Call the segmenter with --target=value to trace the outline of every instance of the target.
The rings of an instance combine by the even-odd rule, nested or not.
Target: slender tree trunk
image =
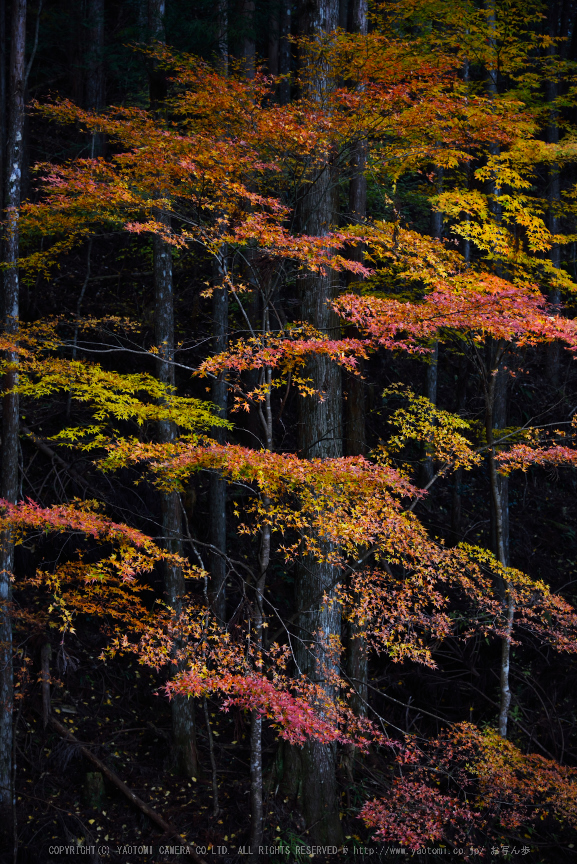
[[[22,145],[25,113],[24,102],[25,76],[26,0],[12,0],[11,42],[9,84],[9,102],[5,170],[5,196],[4,263],[10,266],[4,271],[3,312],[5,332],[16,340],[19,327],[19,272],[17,266],[19,247],[18,209],[20,204],[22,164]],[[10,533],[6,532],[1,536],[0,597],[0,829],[3,833],[1,851],[11,853],[16,841],[14,827],[14,812],[13,679],[12,628],[9,605],[11,595],[10,578],[14,568],[14,545]],[[1,480],[1,496],[11,503],[16,503],[19,486],[18,453],[19,418],[19,396],[8,391],[18,384],[18,352],[9,351],[6,358],[11,367],[3,381],[2,463]]]
[[[221,74],[225,76],[228,74],[228,56],[229,52],[228,41],[228,0],[217,0],[217,25],[218,29],[217,36],[218,53],[217,51],[218,68]]]
[[[453,479],[451,519],[451,532],[454,544],[461,541],[462,501],[463,467],[461,467],[454,472]],[[456,380],[456,395],[455,412],[458,414],[464,410],[466,403],[467,373],[468,371],[466,357],[462,356],[460,359]]]
[[[426,378],[426,394],[428,399],[433,405],[437,405],[438,368],[439,348],[439,344],[436,340],[432,346],[432,352],[428,359]],[[443,226],[443,215],[441,211],[433,210],[431,214],[431,226],[432,236],[441,241]],[[433,460],[429,452],[425,457],[423,468],[423,478],[425,487],[431,481],[435,473],[434,468]],[[443,181],[443,167],[436,168],[436,177],[437,195],[442,191]]]
[[[558,164],[552,163],[549,170],[549,187],[548,191],[549,211],[549,230],[553,236],[559,233],[559,221],[558,212],[561,200],[560,183],[560,170]],[[559,144],[559,137],[558,112],[555,104],[559,94],[557,80],[553,69],[546,82],[547,99],[550,105],[549,120],[547,131],[547,139],[550,144]],[[547,345],[547,372],[553,386],[557,387],[559,383],[559,371],[561,355],[560,344],[557,340]],[[559,2],[549,2],[548,7],[548,26],[549,34],[553,39],[558,35],[559,23]],[[561,249],[559,243],[553,243],[550,252],[551,262],[557,270],[561,265]],[[561,299],[559,289],[555,285],[550,289],[548,298],[551,303],[558,305]],[[553,66],[556,59],[557,51],[555,43],[551,43],[547,52]]]
[[[345,452],[347,456],[366,455],[366,413],[365,382],[363,378],[364,362],[359,359],[359,375],[346,374],[347,399],[345,405],[346,431]],[[355,621],[348,623],[348,638],[345,659],[347,678],[354,683],[355,693],[351,700],[351,707],[358,716],[366,716],[368,692],[368,657],[366,640]],[[366,167],[367,149],[364,141],[359,141],[354,149],[351,161],[351,178],[349,188],[349,207],[352,220],[361,224],[366,219],[367,197]],[[367,0],[351,0],[350,4],[341,2],[340,17],[340,26],[348,28],[350,32],[366,35],[368,31],[368,17]],[[350,779],[352,779],[356,750],[353,745],[346,745],[343,762]],[[356,260],[363,261],[365,251],[359,245],[352,253]]]
[[[209,598],[212,611],[221,624],[226,625],[226,563],[223,557],[226,553],[226,482],[220,474],[215,473],[210,477],[209,495],[210,541],[222,554],[210,553],[210,571]],[[213,335],[213,344],[215,353],[220,353],[226,350],[228,333],[228,294],[224,279],[226,275],[227,251],[223,245],[214,266],[215,278],[215,286],[212,297]],[[221,372],[212,383],[212,401],[218,407],[220,416],[226,419],[227,407],[227,385],[225,373]],[[226,435],[224,429],[215,429],[215,438],[220,443],[225,443]]]
[[[503,345],[499,343],[494,348],[486,379],[486,396],[485,419],[487,442],[489,449],[489,475],[490,483],[495,554],[500,563],[505,567],[509,566],[508,532],[507,479],[498,473],[494,443],[494,429],[504,427],[504,413],[506,409],[506,378],[502,368]],[[501,644],[500,683],[500,697],[498,727],[499,733],[503,738],[507,737],[508,719],[511,701],[510,678],[510,665],[511,643],[515,612],[515,602],[507,580],[503,579],[499,585],[499,589],[505,612],[505,626]]]
[[[253,854],[258,860],[258,850],[263,841],[263,771],[262,748],[262,715],[254,709],[251,714],[251,731],[250,742],[251,748],[250,763],[251,785],[251,832],[250,843]],[[252,621],[254,629],[254,647],[257,660],[263,649],[264,599],[264,591],[266,579],[266,573],[270,559],[271,537],[270,526],[265,526],[261,532],[261,547],[259,559],[259,574],[255,590],[255,596],[253,608]],[[265,498],[265,506],[269,503]]]
[[[432,346],[432,352],[429,356],[429,360],[426,371],[426,394],[427,398],[435,407],[437,403],[438,369],[439,347],[438,341],[435,341]],[[426,486],[432,479],[435,473],[433,459],[431,455],[431,447],[430,442],[425,444],[425,457],[423,465],[423,485]]]
[[[214,473],[209,480],[209,507],[210,543],[223,554],[210,553],[209,558],[210,577],[209,588],[209,601],[212,612],[222,625],[226,625],[226,578],[227,574],[225,557],[226,551],[226,482],[220,474]],[[227,246],[223,244],[214,260],[213,268],[212,323],[213,349],[216,354],[226,351],[228,342],[228,292],[225,282],[227,274],[228,261]],[[218,10],[219,30],[219,51],[217,61],[221,74],[226,75],[228,71],[228,9],[226,0],[219,0]],[[213,380],[211,397],[214,404],[218,407],[220,416],[224,419],[227,415],[227,380],[223,371]],[[226,439],[225,430],[216,428],[214,438],[223,445]]]
[[[491,516],[491,533],[493,549],[499,560],[507,566],[509,565],[509,502],[508,495],[509,483],[507,477],[497,472],[495,476],[497,485],[501,512],[497,513],[495,501],[492,496],[493,505]],[[503,367],[503,360],[500,361],[494,379],[492,416],[493,430],[500,430],[507,427],[507,406],[508,376],[507,372]],[[502,543],[502,560],[500,545]]]
[[[508,566],[509,551],[508,488],[508,479],[498,474],[493,446],[493,428],[503,429],[506,424],[506,396],[507,378],[501,367],[499,356],[502,351],[502,346],[493,346],[490,339],[488,352],[494,352],[492,361],[488,365],[491,374],[487,384],[486,403],[486,431],[489,448],[489,470],[491,494],[491,522],[493,546],[497,557],[501,564]],[[502,641],[500,680],[499,734],[506,738],[511,695],[509,681],[511,641],[515,610],[514,601],[507,582],[503,581],[500,591],[506,612],[506,626]],[[487,91],[490,98],[497,96],[499,83],[498,78],[495,0],[484,0],[490,32],[489,45],[494,51],[487,69]],[[490,185],[493,196],[491,207],[497,222],[501,221],[500,189],[494,180]],[[493,154],[498,153],[498,147],[494,146],[490,149]],[[498,275],[501,269],[499,263],[496,268]]]
[[[502,429],[506,424],[506,399],[507,377],[505,372],[501,369],[503,346],[489,341],[488,348],[489,356],[486,392],[486,432],[489,449],[489,474],[491,494],[491,528],[493,548],[498,559],[503,566],[509,565],[508,479],[498,474],[493,445],[495,428]],[[504,579],[499,588],[506,614],[506,625],[501,645],[499,734],[506,738],[511,696],[509,680],[511,640],[515,610],[514,601],[507,583]],[[498,94],[498,68],[496,60],[496,23],[495,0],[484,0],[488,23],[491,31],[489,45],[495,50],[487,68],[487,91],[490,98]],[[494,180],[490,185],[493,198],[491,208],[498,223],[501,218],[501,207],[499,201],[500,189]],[[492,154],[498,153],[498,146],[491,147]],[[497,265],[497,274],[502,269]]]
[[[262,715],[254,710],[251,715],[251,847],[253,854],[258,860],[259,855],[258,851],[263,841],[263,771],[262,748]],[[271,551],[271,529],[269,525],[263,525],[260,536],[259,569],[252,614],[255,658],[259,663],[263,648],[264,602],[264,592]],[[258,408],[266,450],[273,450],[273,427],[271,399],[272,368],[264,367],[262,382],[267,388],[263,407]],[[264,297],[263,332],[270,332],[268,301]],[[263,504],[266,509],[270,504],[268,497],[264,495]]]
[[[363,378],[364,365],[362,359],[359,359],[359,375],[349,373],[346,377],[347,387],[347,397],[345,405],[346,419],[346,455],[366,455],[366,423],[365,384]],[[364,223],[366,216],[367,185],[365,175],[366,163],[366,144],[361,140],[355,146],[351,160],[351,178],[349,186],[349,208],[352,222]],[[361,16],[356,32],[366,33],[366,7],[357,5],[358,9],[365,14]],[[351,253],[353,260],[363,261],[364,251],[361,246],[356,246]]]
[[[203,697],[203,704],[209,749],[209,754],[211,766],[213,801],[213,809],[212,816],[215,820],[218,816],[220,811],[219,804],[219,795],[218,782],[217,765],[214,750],[214,739],[210,721],[209,711],[206,697]]]
[[[95,111],[101,111],[105,103],[104,45],[105,18],[104,0],[88,0],[87,9],[87,24],[86,33],[87,37],[86,66],[86,107]],[[97,132],[91,135],[91,156],[94,158],[102,155],[104,146],[104,136]]]

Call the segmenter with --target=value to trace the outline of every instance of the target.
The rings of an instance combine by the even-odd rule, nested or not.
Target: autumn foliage
[[[41,120],[107,137],[107,156],[36,165],[38,195],[21,205],[22,271],[28,280],[48,279],[90,239],[121,235],[145,250],[159,237],[179,262],[189,256],[212,277],[200,279],[199,304],[223,290],[233,305],[237,334],[223,351],[208,353],[198,340],[195,363],[179,362],[187,334],[177,344],[174,364],[188,385],[174,388],[147,371],[162,351],[134,320],[74,315],[22,326],[17,337],[3,336],[3,373],[19,359],[16,388],[26,412],[57,398],[68,406],[44,446],[91,460],[99,476],[178,504],[185,516],[181,553],[169,551],[169,539],[132,516],[113,522],[114,504],[79,499],[42,505],[29,499],[1,505],[0,529],[18,545],[34,542],[47,548],[65,534],[70,540],[68,550],[26,576],[14,573],[14,597],[42,597],[37,607],[12,604],[15,626],[72,633],[86,615],[103,620],[109,658],[125,653],[170,676],[162,691],[167,698],[217,699],[222,710],[260,716],[281,740],[300,747],[308,741],[382,754],[390,769],[386,796],[364,798],[358,814],[374,839],[416,850],[428,843],[479,847],[540,829],[565,831],[577,828],[577,771],[533,751],[530,743],[506,739],[488,725],[452,721],[428,739],[401,729],[393,741],[381,714],[358,708],[359,684],[346,670],[352,638],[361,639],[368,656],[436,671],[443,646],[484,641],[493,646],[537,645],[572,655],[577,651],[577,614],[569,601],[539,577],[503,562],[491,543],[446,538],[422,515],[438,481],[492,468],[501,474],[577,464],[573,427],[548,437],[535,420],[513,429],[494,429],[489,396],[497,374],[518,372],[526,355],[560,345],[570,358],[577,349],[577,322],[552,292],[575,287],[567,272],[553,273],[546,258],[554,240],[533,189],[536,174],[574,159],[574,144],[548,145],[539,139],[539,112],[522,91],[491,95],[461,74],[467,50],[485,63],[487,17],[467,3],[437,4],[402,0],[387,11],[405,24],[428,15],[447,29],[422,44],[417,25],[412,38],[379,32],[302,40],[297,48],[306,59],[289,104],[279,104],[271,75],[220,75],[209,63],[159,47],[145,55],[169,77],[169,94],[160,110],[121,106],[94,113],[63,99],[33,105]],[[409,385],[389,381],[378,389],[386,422],[365,455],[307,459],[280,425],[288,398],[325,400],[324,384],[311,376],[311,358],[321,357],[358,382],[375,358],[429,364],[438,346],[470,361],[481,381],[477,419],[441,407]],[[344,219],[320,235],[296,228],[303,195],[327,168],[344,170],[360,141],[367,151],[367,176],[392,191],[409,178],[428,188],[428,205],[442,213],[451,239],[432,238],[391,211],[391,218]],[[279,598],[256,587],[266,571],[261,553],[266,537],[280,584],[304,561],[334,567],[334,596],[317,597],[317,606],[341,605],[344,635],[307,634],[317,651],[314,675],[296,667],[294,622]],[[230,491],[229,531],[239,549],[223,554],[239,600],[228,623],[217,619],[209,602],[210,557],[216,550],[188,520],[185,498],[194,484],[217,475]],[[327,301],[339,324],[330,334],[282,310],[279,294],[328,273],[339,287]],[[155,597],[154,578],[168,566],[187,582],[179,605]],[[277,446],[247,445],[242,425],[248,416],[266,425],[266,410]],[[230,389],[229,420],[203,396],[205,385],[220,377]],[[131,372],[90,356],[99,346],[139,355]],[[507,74],[529,77],[530,50],[517,53],[509,46]],[[433,470],[424,484],[417,465],[424,452]],[[322,73],[328,82],[322,91],[308,79]],[[443,189],[425,186],[443,170]]]

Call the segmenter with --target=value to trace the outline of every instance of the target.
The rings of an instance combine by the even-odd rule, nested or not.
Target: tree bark
[[[505,567],[509,567],[508,480],[498,473],[494,443],[494,429],[504,429],[506,418],[506,391],[507,383],[506,372],[502,368],[504,347],[501,342],[494,345],[490,342],[488,347],[491,362],[487,364],[485,420],[488,449],[489,473],[491,496],[491,514],[494,550],[498,561]],[[515,602],[507,578],[500,580],[498,587],[505,613],[505,627],[501,642],[500,687],[498,730],[501,737],[507,738],[508,719],[511,701],[510,678],[510,666],[511,644],[515,612]]]
[[[210,542],[224,554],[210,553],[210,568],[209,601],[214,615],[222,625],[226,625],[226,564],[224,556],[226,552],[226,482],[220,474],[215,473],[210,477],[209,498]],[[213,345],[215,353],[220,353],[226,350],[228,337],[228,294],[224,279],[226,275],[227,259],[227,250],[223,245],[214,266],[215,282],[212,298],[212,317]],[[225,373],[221,372],[212,382],[212,401],[218,407],[220,416],[226,419],[227,407],[227,385]],[[224,429],[214,429],[214,438],[220,443],[225,443],[226,434]]]
[[[170,386],[175,385],[174,360],[174,305],[172,259],[171,247],[162,237],[155,235],[153,239],[153,265],[155,296],[155,341],[157,349],[157,376],[161,382]],[[171,701],[172,725],[172,761],[176,770],[183,775],[197,777],[199,773],[196,743],[194,701],[182,695],[175,695]],[[160,496],[162,532],[165,546],[170,552],[182,554],[182,509],[178,492],[162,492]],[[163,568],[164,586],[167,601],[172,608],[176,619],[182,614],[185,585],[181,568],[165,563]],[[163,43],[165,38],[164,30],[165,0],[149,0],[148,9],[149,31],[154,41]],[[165,93],[159,85],[159,73],[153,65],[149,71],[150,102],[153,109],[157,109]],[[177,432],[175,425],[169,421],[160,421],[158,425],[158,437],[160,442],[168,443],[176,438]],[[156,218],[169,224],[169,218],[157,211]],[[174,649],[177,654],[184,646],[177,642]],[[176,669],[183,668],[178,663]]]
[[[426,394],[427,398],[435,407],[437,403],[438,369],[439,347],[439,342],[435,341],[432,346],[432,352],[429,356],[429,360],[426,371]],[[423,485],[426,486],[432,479],[435,473],[433,459],[431,455],[431,448],[430,443],[425,443],[425,459],[423,465]]]
[[[322,686],[329,698],[337,696],[329,678],[337,669],[338,660],[328,650],[329,640],[341,638],[341,612],[337,603],[331,603],[339,573],[333,566],[310,557],[302,560],[297,570],[296,590],[297,598],[297,636],[295,654],[297,672]],[[343,455],[342,428],[342,388],[340,368],[324,356],[318,355],[308,362],[306,372],[322,395],[302,398],[300,402],[299,433],[299,446],[302,456],[309,459],[339,457]],[[336,746],[311,741],[304,745],[300,757],[302,772],[302,807],[310,838],[315,843],[340,845],[342,836],[336,776]],[[314,180],[304,192],[300,212],[300,228],[313,236],[323,236],[337,219],[337,178],[329,158],[314,166]],[[334,337],[339,333],[339,321],[329,305],[336,288],[334,274],[330,272],[303,279],[302,296],[302,318],[320,330]],[[337,0],[315,0],[304,7],[301,22],[301,33],[313,37],[334,31],[338,24],[339,7]],[[320,68],[311,97],[321,99],[321,91],[330,86],[327,69],[324,76]]]
[[[498,473],[493,444],[494,438],[493,430],[505,428],[506,422],[506,400],[507,376],[502,368],[503,346],[489,340],[488,349],[490,356],[487,366],[486,403],[486,432],[489,449],[489,474],[491,494],[491,530],[493,547],[497,558],[504,567],[509,565],[508,479]],[[510,685],[509,681],[511,641],[515,610],[515,604],[507,582],[503,580],[499,588],[505,611],[506,624],[501,646],[500,687],[500,702],[498,726],[499,733],[503,738],[507,736],[508,717],[511,699]],[[496,19],[495,0],[485,0],[485,6],[490,33],[488,43],[494,53],[487,67],[487,91],[490,99],[498,94],[498,66],[496,60],[497,45],[496,40]],[[501,218],[500,191],[495,181],[491,181],[491,190],[493,197],[491,208],[498,223]],[[489,148],[494,155],[498,152],[498,146]],[[497,263],[497,274],[501,269]]]
[[[290,0],[281,0],[280,10],[279,41],[279,75],[283,76],[279,86],[279,100],[281,105],[285,105],[289,103],[290,99],[290,82],[289,77],[291,70],[291,44],[288,37],[291,35],[291,5]]]
[[[561,200],[560,183],[560,170],[558,164],[552,163],[549,170],[549,187],[548,191],[549,213],[549,230],[553,236],[559,233],[559,221],[558,212]],[[546,88],[547,100],[550,106],[549,119],[547,130],[547,139],[549,144],[559,144],[559,137],[558,112],[555,104],[558,97],[558,85],[554,69],[546,81]],[[547,345],[547,372],[553,386],[558,388],[559,382],[559,371],[561,355],[560,344],[557,340]],[[553,38],[558,37],[559,23],[559,2],[550,2],[548,10],[548,25],[549,35]],[[556,269],[561,268],[561,249],[559,243],[553,243],[550,252],[551,262]],[[558,305],[561,300],[560,292],[556,286],[551,286],[548,298],[551,303]],[[553,66],[555,62],[557,51],[554,41],[546,50]]]
[[[439,349],[439,344],[436,340],[432,346],[432,353],[428,359],[426,379],[427,398],[433,405],[437,404],[438,367]],[[443,220],[443,215],[441,211],[433,210],[431,214],[431,228],[432,236],[439,240],[442,240]],[[434,468],[433,460],[429,452],[425,457],[424,464],[423,477],[425,486],[431,481],[435,473]],[[443,184],[443,167],[436,168],[436,179],[437,195],[441,192]]]
[[[453,478],[451,518],[451,531],[453,543],[457,544],[461,540],[462,500],[463,468],[459,467],[454,473]],[[455,413],[460,414],[464,410],[466,403],[466,394],[468,375],[467,361],[464,355],[459,358],[459,363],[456,377],[456,388]]]
[[[254,78],[255,72],[256,48],[254,21],[255,4],[254,0],[244,0],[242,9],[243,25],[242,55],[244,76],[248,79]]]
[[[9,267],[4,271],[3,312],[5,332],[17,340],[19,326],[19,272],[17,266],[19,254],[19,233],[18,214],[21,192],[23,130],[25,115],[24,97],[25,81],[26,0],[12,0],[11,41],[9,83],[9,103],[6,152],[4,261]],[[10,532],[5,532],[1,538],[0,600],[0,830],[3,834],[1,850],[11,852],[16,841],[14,827],[14,813],[13,680],[12,625],[9,608],[11,593],[10,579],[14,569],[14,545]],[[6,358],[11,367],[5,376],[3,384],[2,458],[1,497],[12,503],[16,503],[19,486],[18,454],[19,432],[19,398],[17,393],[7,392],[18,384],[18,352],[9,351]]]
[[[271,6],[269,13],[268,22],[268,70],[272,76],[277,76],[279,71],[279,4],[276,3]]]
[[[263,770],[262,747],[262,715],[254,710],[251,714],[251,754],[250,759],[251,781],[251,847],[255,860],[259,860],[259,848],[262,844],[264,831],[263,812]],[[264,613],[264,594],[268,567],[270,562],[271,548],[271,526],[264,524],[260,533],[259,567],[257,580],[254,589],[255,594],[252,609],[252,615],[254,654],[258,669],[262,670],[262,664]],[[265,448],[271,452],[273,448],[273,425],[271,399],[272,369],[266,366],[262,373],[261,382],[267,386],[264,403],[259,409],[259,418],[261,423]],[[270,333],[270,322],[267,296],[263,298],[263,333]],[[270,503],[269,497],[263,496],[263,506],[268,509]]]
[[[163,44],[165,41],[165,26],[166,0],[148,0],[148,32],[151,43],[159,43]],[[167,94],[167,84],[165,71],[158,66],[153,60],[149,65],[148,73],[149,81],[150,104],[153,109],[158,109],[165,99]]]
[[[362,377],[363,363],[361,358],[359,362],[359,375],[347,375],[346,426],[346,455],[366,455],[366,426],[365,385]],[[352,222],[361,223],[366,219],[367,195],[367,183],[365,174],[367,158],[367,144],[361,140],[354,147],[351,159],[351,177],[349,185],[349,209]],[[350,8],[346,8],[345,25],[348,22],[350,32],[366,35],[368,24],[367,0],[354,0]],[[364,250],[362,246],[356,246],[351,253],[351,258],[360,262],[364,260]]]
[[[217,0],[217,59],[219,72],[225,76],[228,74],[228,56],[229,52],[228,39],[228,0]]]
[[[105,20],[104,0],[88,0],[86,34],[87,38],[86,65],[86,107],[94,111],[101,111],[105,103],[104,45]],[[104,137],[102,133],[94,132],[91,136],[91,157],[94,158],[102,155],[104,147]]]
[[[157,376],[161,382],[174,387],[174,308],[171,247],[161,237],[155,236],[153,240],[155,298],[155,340],[158,351],[157,358]],[[171,701],[173,746],[172,761],[177,771],[187,776],[198,777],[198,765],[195,736],[194,701],[182,695],[175,695]],[[170,552],[182,554],[182,514],[179,494],[175,492],[162,492],[160,496],[162,531],[165,546]],[[166,562],[163,566],[164,585],[167,601],[172,608],[177,619],[182,612],[182,600],[185,594],[185,584],[181,569]],[[158,440],[167,443],[175,440],[177,433],[175,425],[169,421],[158,422]],[[177,644],[174,651],[178,651],[184,646]]]
[[[365,396],[364,365],[362,357],[359,361],[359,375],[346,374],[347,397],[345,405],[346,429],[345,454],[349,456],[366,455],[366,401]],[[348,636],[345,659],[347,677],[354,684],[355,694],[351,699],[351,707],[358,716],[366,716],[368,691],[368,657],[366,640],[353,620],[348,623]],[[351,177],[349,187],[349,207],[352,220],[361,224],[366,219],[367,199],[367,185],[365,173],[367,157],[367,149],[364,141],[359,141],[355,146],[351,160]],[[341,3],[341,26],[346,26],[350,32],[366,35],[368,31],[368,17],[367,0],[352,0],[352,3]],[[356,750],[353,745],[346,745],[343,761],[350,779],[352,779]],[[362,262],[364,258],[363,246],[356,246],[352,254],[354,259]]]

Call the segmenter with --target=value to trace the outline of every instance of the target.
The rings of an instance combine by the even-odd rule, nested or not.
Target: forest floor
[[[19,703],[16,721],[16,773],[18,864],[57,864],[81,855],[85,860],[125,864],[192,859],[181,838],[201,857],[208,861],[230,862],[257,860],[250,850],[249,741],[247,717],[237,708],[225,713],[211,702],[207,702],[217,767],[219,813],[214,812],[209,741],[202,702],[197,701],[196,710],[199,777],[179,777],[170,766],[170,705],[162,690],[163,678],[129,658],[104,661],[100,656],[101,638],[98,633],[67,636],[65,644],[52,647],[52,674],[51,705],[53,717],[72,733],[77,743],[66,739],[51,725],[43,726],[39,671],[31,661],[28,686]],[[265,847],[262,860],[272,863],[311,859],[303,820],[294,802],[284,795],[278,769],[278,745],[271,736],[265,740]],[[358,765],[359,783],[342,782],[342,821],[346,845],[328,855],[314,854],[314,860],[390,860],[381,844],[372,844],[357,814],[372,785],[380,782],[383,765],[370,757]],[[179,836],[167,836],[80,752],[83,743],[145,803],[177,829]]]

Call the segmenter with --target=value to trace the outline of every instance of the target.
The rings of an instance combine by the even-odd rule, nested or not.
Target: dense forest
[[[0,589],[0,863],[64,862],[79,854],[93,862],[372,860],[421,860],[563,862],[577,861],[577,476],[577,3],[570,0],[8,0],[0,0],[1,356]]]

